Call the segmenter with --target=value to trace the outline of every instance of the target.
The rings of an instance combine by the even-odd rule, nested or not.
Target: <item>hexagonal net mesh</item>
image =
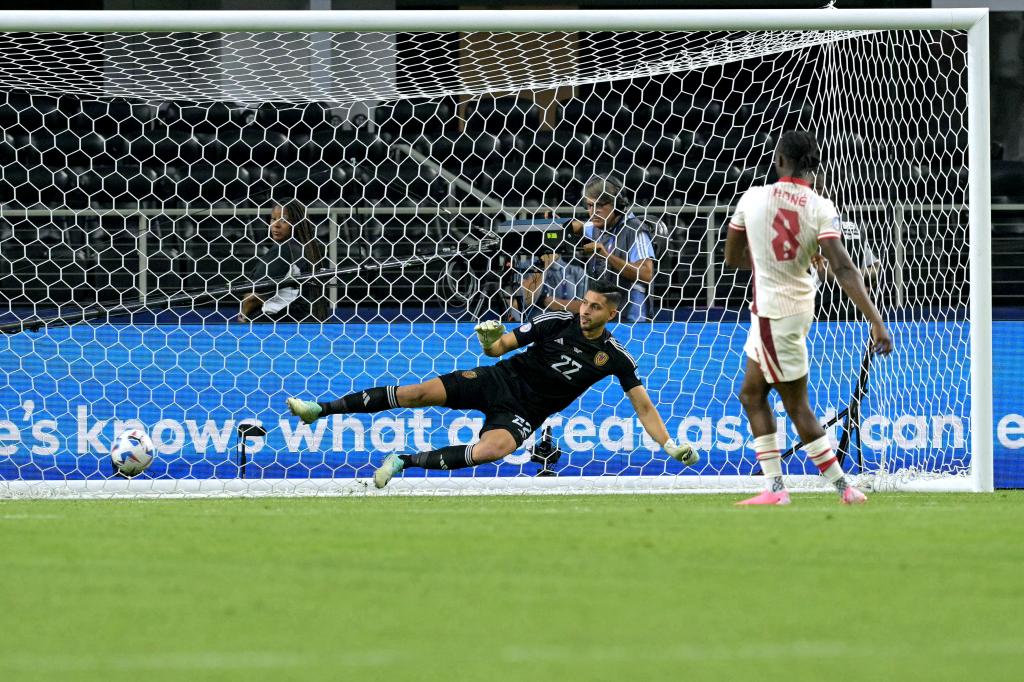
[[[703,461],[688,470],[660,453],[614,380],[599,383],[547,423],[562,456],[541,476],[530,456],[537,434],[501,462],[453,471],[408,470],[386,490],[415,492],[730,489],[759,485],[747,422],[736,396],[744,362],[750,275],[723,265],[724,228],[739,197],[751,186],[775,181],[772,158],[781,133],[798,127],[816,132],[822,151],[819,189],[839,207],[846,243],[895,336],[895,356],[863,366],[868,328],[825,271],[818,274],[817,322],[809,335],[812,407],[826,419],[854,406],[854,419],[829,426],[848,472],[872,481],[964,477],[970,465],[967,189],[967,41],[965,32],[902,30],[873,32],[749,32],[4,34],[0,44],[0,202],[0,292],[5,334],[0,335],[0,494],[261,494],[362,492],[381,457],[472,441],[483,424],[479,413],[426,408],[331,416],[306,426],[286,413],[285,397],[327,400],[374,386],[398,386],[485,364],[472,324],[493,317],[518,325],[553,300],[572,301],[610,262],[583,252],[566,220],[588,221],[582,189],[595,174],[625,183],[621,213],[636,216],[632,243],[616,245],[627,260],[654,264],[651,281],[628,285],[628,307],[609,329],[637,360],[641,377],[672,434],[695,445]],[[117,432],[142,427],[156,443],[153,466],[130,482],[113,475],[108,453]],[[811,482],[816,471],[800,453],[786,459],[787,474]],[[281,214],[291,229],[282,237],[267,227]],[[265,436],[239,433],[249,422],[263,425]],[[783,422],[786,448],[797,440]]]

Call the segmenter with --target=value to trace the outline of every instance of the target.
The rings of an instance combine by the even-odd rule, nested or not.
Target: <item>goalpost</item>
[[[844,450],[844,467],[859,484],[877,490],[992,490],[988,10],[821,11],[99,12],[1,12],[0,147],[0,496],[98,496],[738,491],[761,487],[747,424],[737,399],[750,277],[723,265],[721,232],[740,194],[752,184],[770,182],[772,153],[782,131],[800,126],[816,133],[823,151],[822,190],[839,208],[897,346],[892,356],[864,364],[868,326],[842,307],[823,305],[811,336],[811,402]],[[432,409],[331,417],[305,427],[287,414],[284,398],[327,399],[370,386],[404,384],[488,362],[471,330],[476,319],[506,314],[539,244],[527,233],[586,215],[580,204],[583,183],[595,173],[623,178],[657,245],[657,274],[646,293],[648,320],[613,324],[672,433],[696,445],[703,461],[685,471],[647,439],[616,383],[601,383],[548,423],[562,456],[541,475],[528,446],[500,463],[454,472],[409,472],[378,493],[367,481],[383,456],[473,439],[479,415]],[[302,296],[328,301],[332,316],[300,322],[236,323],[239,294],[277,290],[252,267],[264,257],[271,206],[300,199],[324,253],[317,272],[300,274]],[[107,450],[117,431],[144,428],[157,444],[154,465],[131,481],[111,477]],[[784,470],[796,490],[825,487],[802,453],[787,459]],[[797,443],[779,407],[786,449]]]

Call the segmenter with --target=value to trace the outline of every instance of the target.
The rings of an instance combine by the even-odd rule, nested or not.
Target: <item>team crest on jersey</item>
[[[606,352],[600,351],[595,355],[594,360],[595,364],[599,367],[603,366],[609,361],[610,357]]]
[[[461,373],[464,378],[469,379],[475,379],[479,375],[474,370],[468,370]]]

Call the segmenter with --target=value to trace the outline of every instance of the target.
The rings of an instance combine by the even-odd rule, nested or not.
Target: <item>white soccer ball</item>
[[[115,471],[128,477],[136,476],[149,467],[153,460],[155,452],[153,442],[145,432],[139,429],[131,429],[123,432],[117,437],[110,451],[111,460]]]

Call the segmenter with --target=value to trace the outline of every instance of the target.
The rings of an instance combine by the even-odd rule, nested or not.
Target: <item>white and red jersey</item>
[[[841,222],[833,202],[817,194],[806,181],[797,178],[785,177],[773,185],[752,187],[744,193],[730,222],[730,229],[746,232],[753,268],[753,291],[751,311],[761,318],[775,319],[814,310],[815,288],[810,269],[811,257],[818,251],[818,240],[841,238]]]

